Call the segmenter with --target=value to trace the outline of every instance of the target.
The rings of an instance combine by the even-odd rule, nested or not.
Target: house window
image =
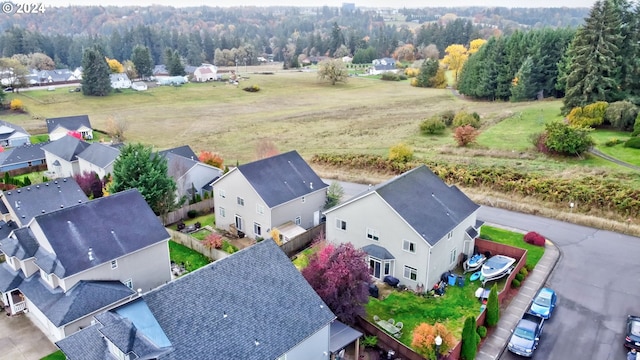
[[[373,229],[367,228],[366,232],[367,238],[371,240],[378,241],[379,239],[379,235],[378,231]]]
[[[295,224],[297,225],[301,225],[301,216],[299,216],[295,218]]]
[[[450,240],[452,238],[453,232],[449,232],[447,235],[447,239]]]
[[[218,192],[219,196],[222,198],[226,198],[226,191],[223,189],[219,189]]]
[[[416,251],[416,244],[411,242],[407,240],[403,240],[403,250],[408,252],[415,253]]]
[[[111,261],[111,269],[116,269],[118,266],[117,259],[115,259]]]
[[[414,268],[413,268],[406,265],[404,267],[404,278],[406,278],[414,281],[417,280],[417,270]]]
[[[259,214],[264,214],[264,205],[260,204],[256,204],[256,212]]]
[[[457,248],[455,248],[451,250],[450,255],[450,264],[455,264],[457,259]]]
[[[124,281],[125,286],[126,286],[131,289],[133,289],[133,286],[132,279],[127,279],[129,280]]]
[[[240,197],[237,197],[237,204],[241,206],[244,206],[244,199]]]
[[[226,215],[226,213],[225,208],[221,207],[219,209],[219,214],[221,217],[225,217]]]
[[[254,234],[258,236],[261,236],[261,225],[258,223],[254,223]]]
[[[336,227],[341,230],[346,231],[347,228],[346,221],[340,219],[336,219]]]
[[[236,214],[235,217],[235,225],[237,230],[243,230],[243,222],[242,217]]]
[[[302,196],[301,201],[303,203],[305,203],[305,196]]]

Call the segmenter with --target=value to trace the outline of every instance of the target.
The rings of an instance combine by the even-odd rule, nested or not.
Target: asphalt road
[[[629,314],[640,314],[640,238],[587,227],[536,216],[482,206],[477,217],[484,221],[527,231],[536,231],[555,243],[560,250],[561,256],[546,285],[557,291],[558,304],[551,320],[546,323],[535,358],[549,360],[581,359],[614,360],[625,359],[626,351],[623,346],[625,318]],[[366,189],[367,185],[340,182],[344,190],[346,199]],[[506,351],[500,359],[517,359],[520,358]]]

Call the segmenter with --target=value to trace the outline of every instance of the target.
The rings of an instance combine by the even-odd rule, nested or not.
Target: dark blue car
[[[556,305],[557,297],[555,291],[551,289],[547,288],[541,288],[537,294],[534,298],[528,312],[541,317],[545,319],[549,319]]]
[[[525,313],[519,321],[512,333],[507,347],[510,352],[526,357],[532,357],[538,345],[542,333],[543,325],[545,320],[541,317],[530,313]]]

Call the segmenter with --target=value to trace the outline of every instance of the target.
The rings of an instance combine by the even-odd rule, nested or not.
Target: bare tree
[[[257,141],[256,147],[256,156],[257,160],[267,158],[279,154],[279,150],[272,140],[266,138],[262,138]]]
[[[124,133],[128,128],[128,124],[125,119],[120,118],[116,119],[110,116],[107,121],[107,133],[111,136],[113,141],[117,143],[123,142],[125,138]]]

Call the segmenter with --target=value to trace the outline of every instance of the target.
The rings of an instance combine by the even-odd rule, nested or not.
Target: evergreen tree
[[[84,50],[82,65],[83,65],[82,90],[84,95],[95,96],[103,96],[107,95],[111,92],[110,69],[103,53],[97,46]]]
[[[621,41],[620,28],[620,20],[617,16],[617,11],[613,0],[599,0],[594,4],[584,26],[578,30],[573,40],[569,55],[570,61],[568,68],[568,74],[566,78],[566,91],[564,102],[563,112],[568,113],[572,108],[600,101],[612,102],[618,100],[621,96],[620,90],[619,59]]]
[[[500,313],[498,295],[497,284],[494,284],[491,289],[489,295],[487,302],[486,309],[486,315],[485,322],[487,326],[492,327],[498,324]]]
[[[174,50],[172,53],[169,49],[168,55],[167,62],[166,66],[170,76],[184,76],[185,72],[178,50]]]
[[[511,100],[514,101],[531,100],[535,98],[538,88],[534,78],[532,57],[528,57],[524,62],[517,73],[513,81],[513,84],[511,88]]]
[[[469,316],[465,320],[461,338],[462,344],[461,354],[461,358],[465,360],[474,360],[476,355],[478,346],[476,332],[476,320],[474,316]]]
[[[144,79],[150,77],[153,72],[153,62],[149,48],[141,45],[138,45],[133,48],[131,59],[139,76]]]
[[[439,64],[438,60],[429,59],[425,59],[422,64],[420,69],[420,73],[416,77],[417,83],[415,84],[419,87],[433,87],[434,85],[433,79],[438,72]]]
[[[168,170],[167,159],[156,153],[152,152],[152,148],[139,144],[129,144],[122,148],[113,168],[113,180],[109,189],[110,194],[133,188],[137,188],[145,199],[153,211],[158,215],[163,215],[177,207],[176,196],[177,187],[175,182],[168,174]]]

